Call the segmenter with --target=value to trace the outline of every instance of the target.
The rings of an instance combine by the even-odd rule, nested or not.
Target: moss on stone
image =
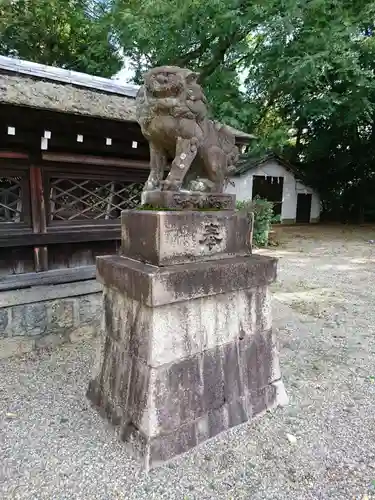
[[[135,206],[135,210],[156,211],[183,211],[185,210],[203,212],[220,211],[223,209],[217,208],[192,208],[194,209],[188,208],[174,208],[160,207],[144,204],[146,205],[140,205],[136,207]]]

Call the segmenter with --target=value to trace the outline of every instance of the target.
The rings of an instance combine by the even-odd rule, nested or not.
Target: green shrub
[[[245,212],[248,216],[249,222],[251,222],[251,214],[254,213],[253,242],[255,246],[260,247],[267,246],[268,242],[270,228],[274,218],[273,203],[267,200],[256,197],[253,200],[237,202],[236,207],[238,211]]]
[[[281,222],[281,216],[279,213],[278,215],[274,215],[271,220],[271,224],[280,224]]]

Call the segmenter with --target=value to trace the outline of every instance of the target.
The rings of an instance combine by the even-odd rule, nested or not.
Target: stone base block
[[[131,453],[140,458],[146,469],[157,466],[207,440],[224,430],[250,420],[276,405],[285,403],[285,394],[281,380],[277,342],[272,328],[270,298],[268,286],[275,278],[276,267],[274,259],[257,256],[246,257],[160,268],[121,257],[111,257],[98,259],[98,274],[104,285],[104,330],[95,370],[87,392],[88,398],[116,428]]]
[[[179,265],[160,267],[142,263],[132,259],[117,256],[97,257],[97,278],[105,286],[112,288],[133,298],[148,306],[153,307],[209,296],[266,286],[272,283],[276,279],[277,265],[276,259],[259,255],[237,257]]]
[[[239,256],[251,254],[252,226],[248,221],[246,216],[233,211],[202,212],[196,211],[162,211],[128,210],[122,212],[121,220],[122,230],[122,236],[121,255],[157,266],[163,266],[223,258],[235,255]]]
[[[209,411],[204,415],[194,420],[188,422],[166,433],[161,433],[155,436],[149,436],[133,424],[130,418],[123,420],[121,413],[117,413],[109,403],[102,399],[102,391],[95,381],[90,382],[87,395],[93,404],[97,406],[103,417],[107,419],[115,426],[120,439],[125,445],[129,453],[140,462],[143,468],[147,471],[162,465],[227,430],[238,425],[246,423],[263,415],[267,410],[271,410],[279,406],[285,406],[288,402],[283,382],[279,380],[270,384],[262,389],[249,393],[247,398],[241,398],[229,403],[225,403],[220,407]]]

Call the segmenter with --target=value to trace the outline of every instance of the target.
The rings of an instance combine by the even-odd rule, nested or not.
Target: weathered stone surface
[[[132,454],[141,459],[145,467],[154,467],[175,456],[186,451],[223,431],[260,415],[268,409],[287,402],[284,387],[280,379],[261,387],[253,383],[247,387],[243,386],[242,394],[227,401],[224,395],[224,389],[227,379],[221,371],[224,347],[159,368],[150,368],[135,358],[123,356],[113,358],[113,354],[107,354],[106,368],[99,377],[91,381],[87,393],[88,397],[106,419],[119,428],[121,439],[126,442]],[[113,353],[120,347],[108,347],[112,341],[107,340],[107,353]],[[114,373],[115,362],[121,374]],[[255,376],[261,385],[261,378]]]
[[[229,394],[236,372],[230,378],[223,368],[226,353],[230,353],[234,364],[239,364],[239,339],[230,346],[226,345],[168,365],[152,368],[138,359],[121,353],[121,344],[106,337],[101,373],[90,382],[87,396],[106,419],[119,428],[121,439],[128,444],[129,450],[141,460],[146,468],[158,465],[233,426],[238,425],[260,415],[268,409],[287,402],[284,387],[281,380],[268,382],[264,387],[262,377],[263,371],[251,370],[254,380],[247,380],[241,385],[241,393],[227,400],[224,394]],[[269,331],[258,335],[269,338]],[[262,366],[260,361],[256,359],[255,368]],[[265,352],[263,361],[267,364],[268,356]],[[241,378],[241,370],[237,369],[237,377]]]
[[[224,394],[224,377],[222,359],[222,353],[219,347],[209,350],[203,351],[203,365],[202,369],[203,377],[203,385],[204,389],[203,394],[203,399],[204,409],[207,411],[214,410],[221,407],[225,403]]]
[[[208,425],[208,434],[207,438],[209,439],[213,437],[228,429],[228,418],[227,405],[223,405],[219,408],[214,409],[208,411],[207,417]]]
[[[268,399],[269,385],[261,388],[253,390],[248,397],[249,406],[251,409],[251,415],[253,418],[260,415],[267,410],[268,406]],[[270,406],[272,406],[273,401],[272,401]]]
[[[149,467],[156,467],[175,457],[192,449],[198,444],[197,441],[194,421],[178,428],[175,432],[168,434],[162,434],[152,439],[150,443]]]
[[[121,415],[124,421],[130,420],[134,426],[148,436],[152,437],[162,433],[170,432],[191,421],[198,419],[203,415],[226,406],[231,422],[244,418],[247,411],[246,404],[250,405],[252,414],[259,414],[269,405],[269,388],[272,383],[272,332],[258,332],[248,338],[247,347],[243,348],[244,341],[236,339],[230,343],[207,350],[171,363],[153,367],[136,357],[132,356],[125,345],[107,336],[103,338],[104,346],[101,352],[100,369],[95,378],[106,402],[111,404],[111,414],[117,406],[116,412]],[[212,415],[211,427],[215,424],[216,413]],[[89,398],[97,405],[97,396]],[[233,413],[237,407],[240,412],[237,417]]]
[[[101,321],[102,313],[102,298],[100,293],[92,295],[79,297],[78,302],[78,307],[79,321],[82,325],[86,323],[94,324],[99,325]]]
[[[224,398],[229,403],[240,398],[244,393],[244,375],[239,356],[239,346],[239,342],[231,342],[224,345],[222,349],[222,358],[224,378]]]
[[[49,302],[47,311],[48,316],[47,320],[48,324],[48,330],[54,330],[60,332],[64,332],[68,329],[72,328],[74,324],[74,300],[63,299],[58,301]]]
[[[130,422],[128,422],[121,428],[120,432],[120,436],[121,440],[127,444],[129,452],[136,458],[140,459],[143,463],[145,468],[149,470],[150,460],[150,439],[144,434],[140,431]]]
[[[235,209],[236,198],[235,195],[224,193],[185,192],[181,191],[177,192],[169,191],[152,190],[154,191],[144,191],[142,194],[142,205],[148,206],[162,210],[168,209],[185,210],[197,210],[202,209],[206,210],[210,209],[219,210],[229,210],[231,211]]]
[[[149,360],[150,345],[152,341],[153,323],[153,317],[157,311],[148,307],[128,296],[120,293],[113,289],[105,287],[103,297],[104,321],[104,326],[106,334],[113,340],[122,342],[123,350],[146,361]]]
[[[97,296],[101,297],[102,285],[93,279],[88,279],[84,281],[55,285],[43,285],[17,290],[8,290],[0,292],[0,310],[6,307],[14,307],[12,306],[31,304],[41,302],[47,302],[55,300],[70,299],[78,297],[86,297],[91,298]]]
[[[274,354],[272,342],[272,331],[265,331],[267,332],[257,333],[250,337],[246,337],[244,340],[240,341],[239,350],[240,365],[244,382],[250,391],[251,391],[257,388],[261,388],[271,382],[272,366],[272,358]]]
[[[102,257],[97,259],[97,276],[104,285],[103,298],[103,330],[100,336],[97,363],[87,394],[92,403],[107,420],[117,427],[119,434],[131,453],[140,458],[146,469],[159,465],[233,426],[241,424],[286,400],[286,394],[280,376],[277,342],[272,327],[269,285],[276,277],[276,259],[258,255],[236,256],[211,260],[208,254],[205,261],[162,266],[136,260],[141,259],[160,264],[164,258],[184,254],[178,247],[184,243],[182,238],[174,246],[161,240],[167,231],[158,229],[161,218],[170,214],[125,214],[123,223],[127,227],[122,250],[129,256]],[[179,238],[177,228],[183,233],[183,226],[171,221],[173,237]],[[139,236],[139,228],[148,233],[139,244],[133,241]],[[146,216],[148,224],[134,223]],[[191,222],[191,214],[186,212],[186,220]],[[196,241],[190,233],[190,241]],[[188,232],[193,231],[188,223]]]
[[[102,294],[97,292],[98,286],[91,283],[79,282],[75,291],[75,283],[69,285],[70,290],[64,285],[57,285],[38,287],[20,291],[19,296],[16,298],[14,291],[5,291],[0,293],[0,358],[8,357],[40,348],[53,348],[62,343],[69,341],[75,342],[95,335],[100,331]],[[9,307],[2,307],[2,304],[13,304]],[[84,293],[90,290],[94,293]],[[14,342],[9,341],[14,337]]]
[[[259,294],[268,295],[267,287],[245,290],[205,297],[183,302],[177,302],[153,308],[149,307],[114,289],[105,287],[103,296],[105,331],[110,338],[121,343],[123,351],[139,358],[150,366],[155,367],[188,357],[219,346],[227,345],[228,350],[233,341],[243,340],[242,347],[247,346],[248,339],[260,331],[259,324],[269,325],[270,321],[268,317],[256,322],[256,298]],[[234,370],[231,356],[228,363],[224,367],[229,375],[230,370]],[[271,313],[268,309],[259,309],[258,315]],[[274,365],[273,372],[278,373],[278,366]],[[277,351],[276,343],[273,348]],[[225,356],[223,362],[227,361]]]
[[[151,424],[149,416],[150,412],[150,406],[149,402],[150,388],[151,371],[146,364],[135,358],[132,359],[131,371],[129,371],[128,400],[128,414],[132,422],[135,426],[149,435]]]
[[[152,307],[203,297],[268,285],[276,279],[277,259],[271,257],[258,255],[228,258],[215,261],[200,262],[183,265],[166,266],[161,268],[123,257],[115,256],[97,257],[97,276],[101,283]]]
[[[130,453],[135,457],[142,461],[143,465],[147,470],[159,466],[181,454],[190,450],[195,447],[198,443],[196,431],[196,422],[191,422],[170,433],[160,435],[150,439],[145,434],[130,423],[124,425],[120,430],[120,438],[127,446]]]
[[[257,327],[261,330],[268,330],[272,327],[271,320],[271,297],[269,289],[266,289],[264,293],[261,291],[255,295],[256,299],[256,313]]]
[[[190,70],[173,66],[164,66],[152,69],[145,74],[145,84],[139,89],[136,100],[137,116],[142,132],[150,144],[150,174],[145,186],[145,191],[160,189],[176,191],[180,190],[189,171],[197,176],[205,175],[206,178],[194,183],[196,189],[201,189],[200,185],[212,192],[222,193],[227,179],[239,157],[239,151],[235,143],[235,137],[228,128],[208,119],[207,102],[198,81],[198,74]],[[167,160],[171,155],[173,160],[167,178],[163,181]]]
[[[155,425],[152,431],[154,435],[160,432],[169,431],[173,430],[190,421],[194,420],[203,414],[204,410],[204,374],[202,378],[202,360],[201,356],[195,356],[180,361],[166,367],[152,369],[152,387],[150,387],[150,407],[156,418]]]
[[[201,417],[181,425],[173,430],[150,437],[127,420],[120,424],[120,437],[128,446],[129,451],[141,461],[146,469],[156,467],[208,440],[228,429],[246,422],[250,419],[261,416],[266,410],[281,404],[281,400],[277,400],[277,385],[283,388],[282,382],[278,381],[262,389],[249,395],[247,399],[253,402],[253,406],[249,405],[245,398],[240,398],[230,403],[225,403],[219,408],[209,411]]]
[[[21,335],[30,336],[43,335],[46,331],[48,322],[47,307],[46,303],[37,303],[27,305],[15,306],[12,311],[12,330],[14,335],[19,331]]]
[[[4,337],[7,336],[9,321],[9,317],[11,312],[11,308],[3,308],[5,309],[0,309],[0,337]]]
[[[188,211],[184,212],[176,211],[146,211],[128,210],[122,212],[122,241],[121,252],[123,256],[158,266],[162,266],[222,258],[226,258],[235,254],[238,256],[251,254],[251,226],[246,217],[236,212],[206,212]]]
[[[245,397],[239,397],[227,404],[228,420],[228,427],[230,428],[241,424],[249,420],[250,416],[247,402]]]

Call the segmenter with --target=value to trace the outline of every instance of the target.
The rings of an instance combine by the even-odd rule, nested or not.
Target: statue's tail
[[[235,138],[231,131],[225,126],[216,126],[218,132],[219,144],[222,149],[226,154],[227,158],[226,167],[226,171],[224,174],[224,185],[226,186],[229,184],[234,186],[234,182],[230,178],[236,170],[236,164],[239,159],[239,152],[238,148],[235,143]]]
[[[227,155],[228,161],[228,167],[234,166],[239,158],[239,151],[235,143],[235,137],[225,125],[217,126],[220,147],[224,150]]]

